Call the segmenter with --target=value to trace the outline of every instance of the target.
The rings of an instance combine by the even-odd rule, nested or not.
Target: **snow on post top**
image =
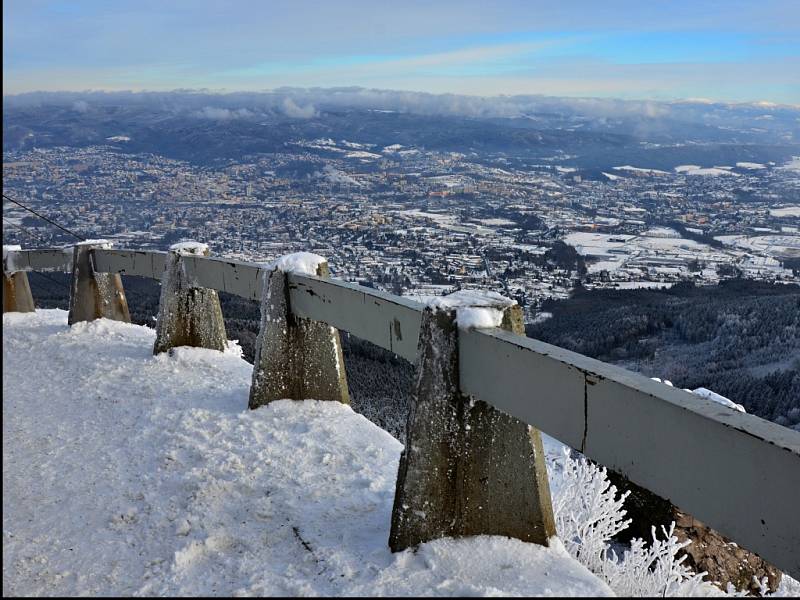
[[[499,327],[502,322],[504,309],[514,305],[514,301],[495,292],[482,290],[461,290],[451,294],[434,298],[427,305],[437,310],[456,310],[456,320],[459,327],[464,329],[473,328],[488,328]]]
[[[15,256],[13,253],[17,251],[21,251],[21,245],[3,245],[3,251],[2,255],[4,272],[10,273],[16,270],[15,265]]]
[[[272,263],[268,264],[270,269],[277,269],[283,272],[288,272],[316,276],[320,265],[327,262],[327,259],[317,254],[306,252],[299,252],[282,256]]]
[[[91,246],[103,249],[109,249],[113,246],[113,242],[106,239],[89,239],[77,242],[73,245],[78,246]]]
[[[183,256],[208,256],[210,252],[209,246],[206,244],[194,241],[186,241],[178,243],[172,244],[169,249],[171,251]]]

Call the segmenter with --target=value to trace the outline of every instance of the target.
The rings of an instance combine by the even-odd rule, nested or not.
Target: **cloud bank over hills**
[[[262,112],[281,113],[290,118],[309,119],[320,115],[320,111],[350,109],[380,110],[432,116],[455,116],[473,118],[520,118],[539,113],[585,116],[591,118],[611,118],[642,117],[654,119],[679,116],[688,120],[717,120],[735,114],[764,121],[783,116],[800,118],[800,105],[778,104],[770,102],[724,103],[698,98],[674,101],[635,100],[527,95],[474,96],[453,94],[440,94],[355,87],[336,87],[332,88],[282,88],[261,92],[217,92],[205,89],[162,92],[137,91],[33,92],[4,96],[4,104],[7,108],[72,104],[78,112],[86,112],[93,105],[147,105],[164,110],[193,110],[197,117],[222,120],[256,117]]]

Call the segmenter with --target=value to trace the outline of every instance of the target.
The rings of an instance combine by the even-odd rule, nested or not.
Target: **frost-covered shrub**
[[[669,530],[663,529],[664,539],[659,539],[653,526],[650,544],[637,538],[619,555],[610,547],[612,537],[627,527],[630,521],[625,519],[624,501],[628,493],[617,496],[617,489],[608,480],[605,468],[598,467],[581,457],[573,459],[565,448],[563,457],[549,466],[558,473],[553,479],[553,505],[557,531],[569,553],[606,582],[620,596],[700,596],[723,595],[722,591],[702,579],[704,574],[698,574],[682,564],[684,557],[678,558],[677,553],[690,542],[681,542],[673,535],[674,523]]]
[[[627,527],[631,521],[625,519],[624,501],[629,492],[618,496],[616,487],[610,484],[606,476],[606,470],[598,467],[583,458],[571,459],[569,450],[565,448],[563,458],[550,464],[550,468],[559,472],[553,492],[553,507],[557,531],[568,551],[591,570],[596,573],[608,558],[608,544],[612,537]]]

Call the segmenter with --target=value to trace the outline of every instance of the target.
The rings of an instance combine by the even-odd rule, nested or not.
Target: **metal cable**
[[[8,200],[49,223],[69,234],[81,241],[85,241],[87,239],[82,236],[71,231],[45,216],[40,214],[32,209],[28,207],[16,200],[11,198],[4,193],[2,195],[4,199]]]
[[[40,236],[15,223],[14,223],[5,217],[3,217],[3,221],[8,225],[15,227],[20,230],[24,233],[44,243],[48,243]]]

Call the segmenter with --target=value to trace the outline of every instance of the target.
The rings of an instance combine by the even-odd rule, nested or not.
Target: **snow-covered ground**
[[[675,561],[680,545],[675,538],[656,540],[656,554],[632,547],[619,562],[608,546],[612,535],[625,527],[623,504],[601,469],[582,459],[572,459],[561,444],[543,435],[556,522],[567,548],[555,537],[547,548],[496,536],[438,540],[393,556],[387,547],[390,518],[401,443],[348,407],[334,402],[278,401],[254,411],[246,409],[252,369],[233,343],[226,353],[188,348],[152,357],[153,329],[103,320],[68,327],[64,310],[41,310],[31,314],[8,314],[3,317],[3,595],[530,595],[547,596],[672,595],[718,596],[725,594]],[[785,575],[778,595],[800,595],[799,583]],[[650,569],[655,554],[660,562]]]
[[[226,354],[182,347],[170,355],[151,356],[154,332],[148,328],[101,320],[68,328],[64,311],[46,310],[3,317],[3,595],[612,595],[611,589],[566,553],[557,539],[549,549],[496,536],[437,541],[392,556],[387,545],[400,443],[348,407],[335,403],[280,401],[252,412],[246,409],[252,367],[240,358],[234,345]]]

